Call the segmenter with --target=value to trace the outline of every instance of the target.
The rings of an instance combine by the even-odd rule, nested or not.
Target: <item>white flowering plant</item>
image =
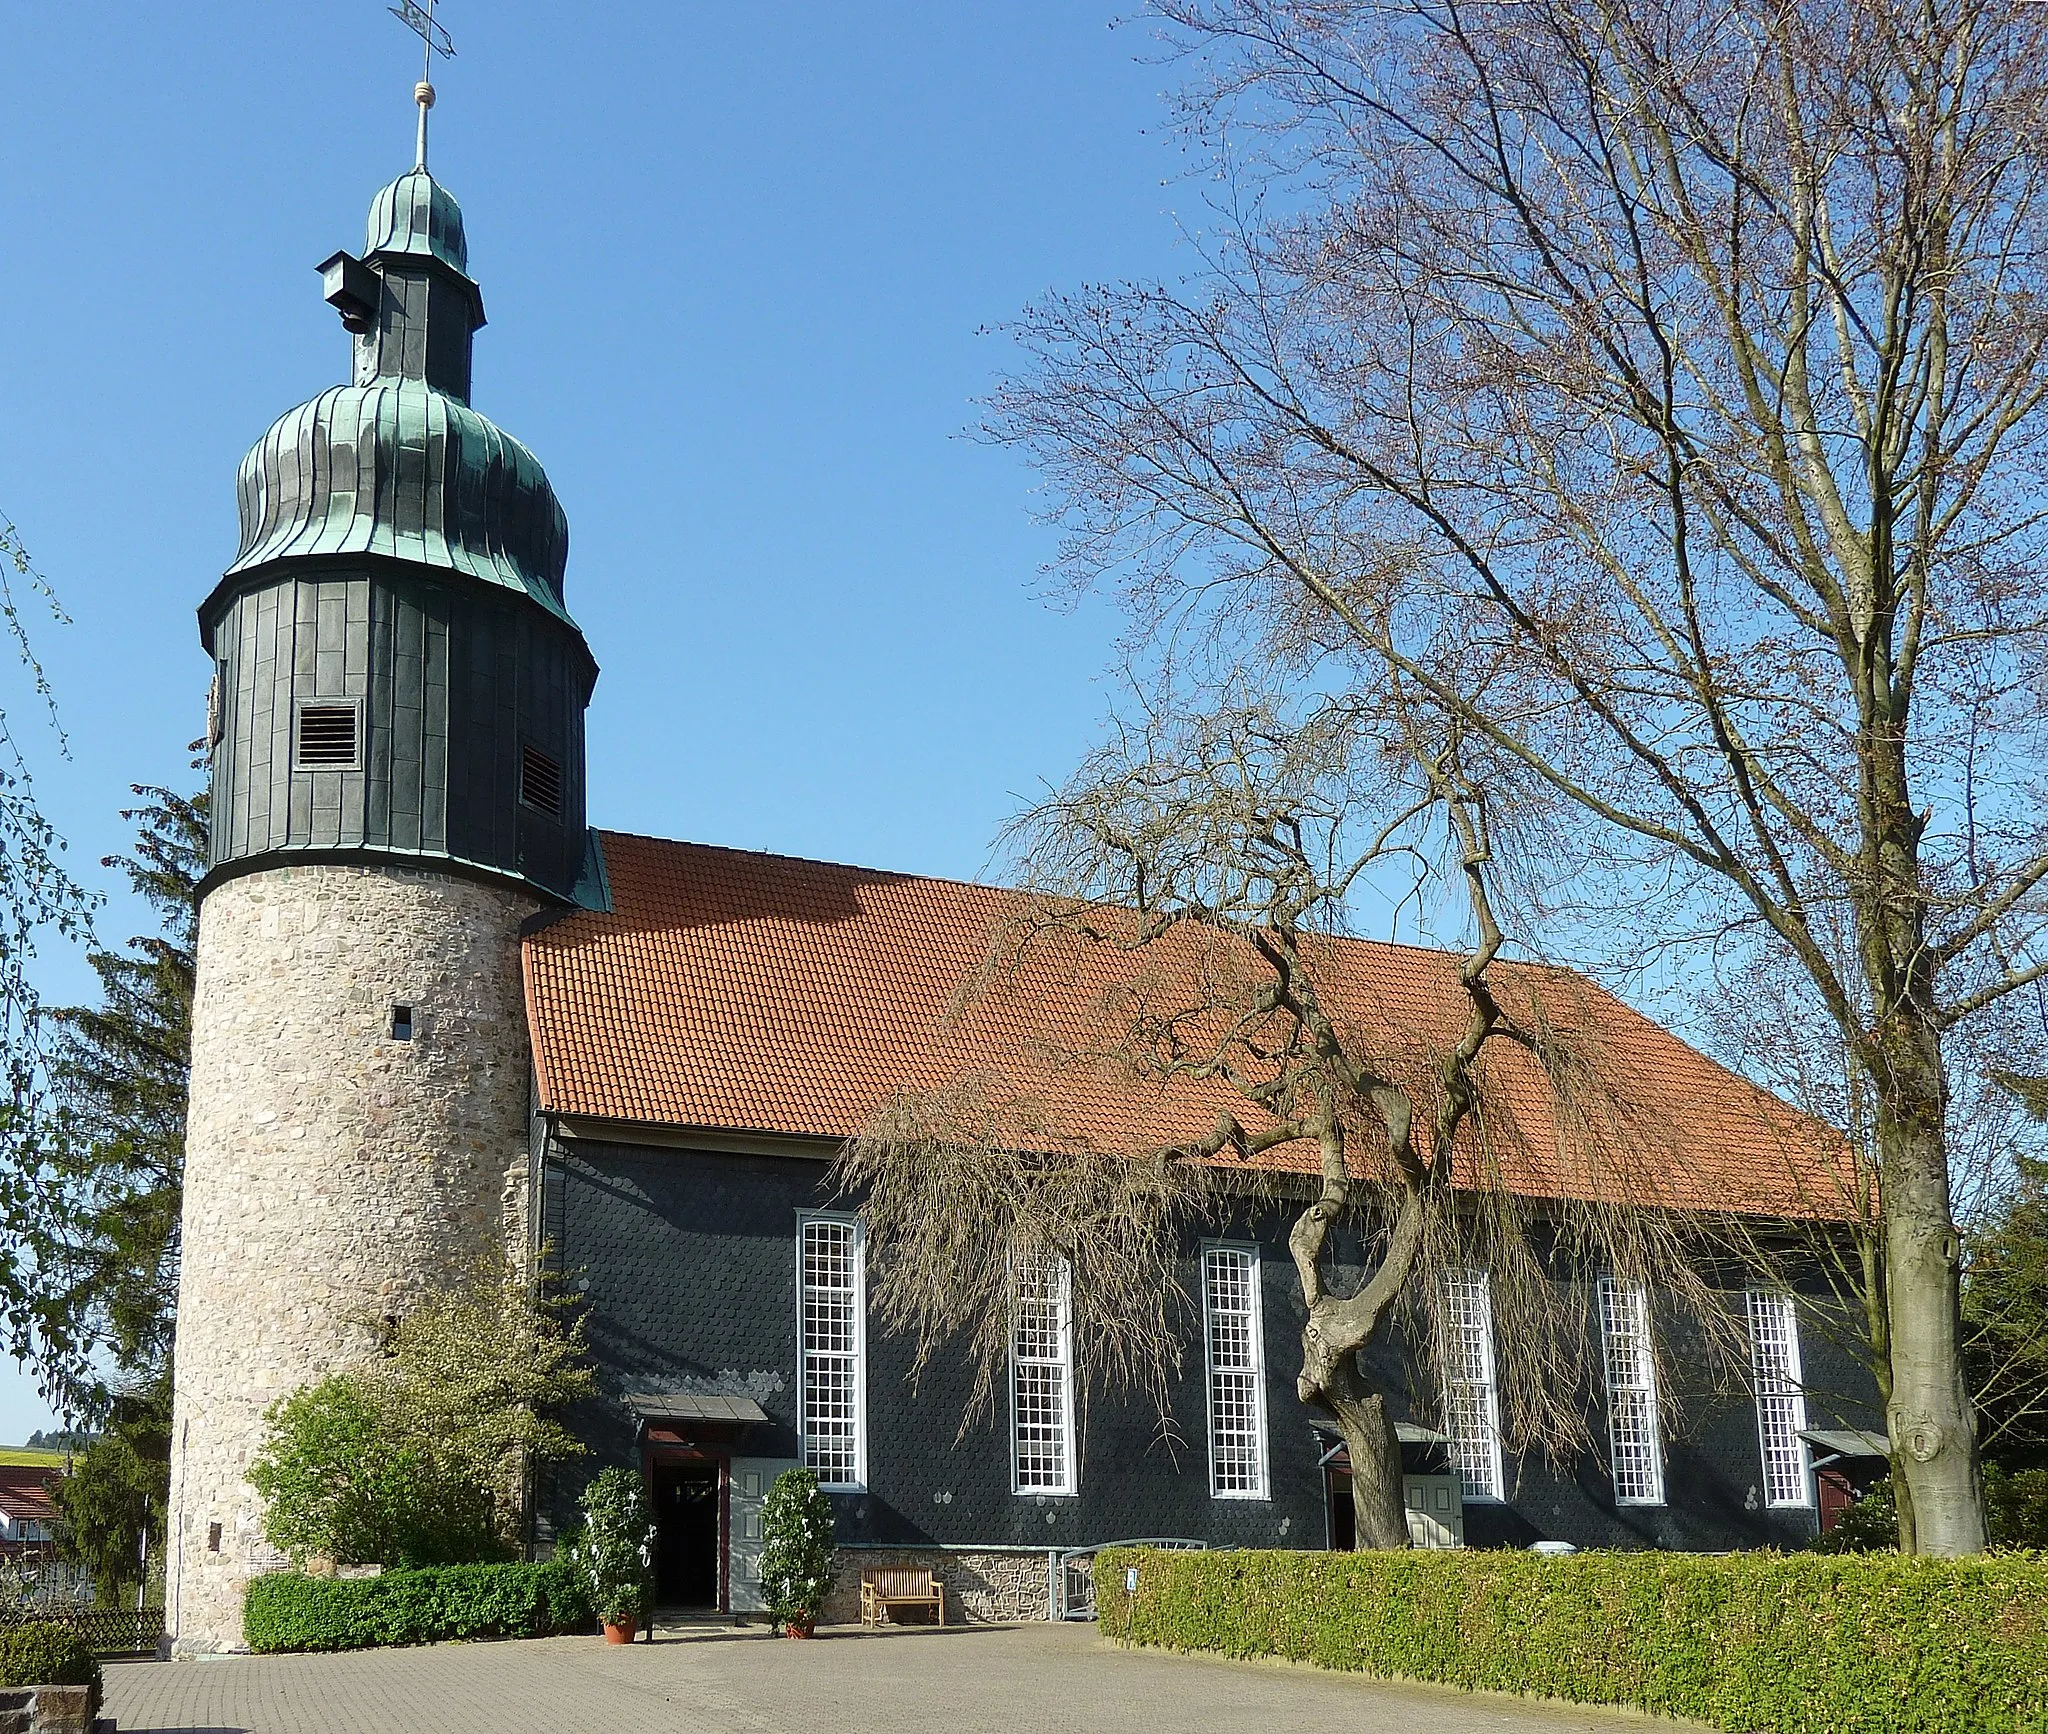
[[[587,1486],[581,1503],[585,1526],[575,1545],[575,1556],[588,1581],[599,1618],[609,1626],[643,1618],[651,1608],[655,1530],[641,1477],[628,1469],[616,1468],[604,1471]]]
[[[833,1509],[814,1472],[803,1467],[782,1473],[770,1489],[763,1511],[762,1593],[773,1619],[782,1626],[808,1631],[818,1618],[832,1582],[835,1526]]]

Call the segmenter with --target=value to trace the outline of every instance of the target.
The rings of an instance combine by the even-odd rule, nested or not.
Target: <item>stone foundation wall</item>
[[[186,1158],[173,1435],[167,1634],[174,1654],[241,1648],[241,1596],[248,1577],[281,1563],[262,1541],[260,1503],[244,1479],[271,1403],[371,1350],[374,1325],[493,1246],[525,1246],[529,1061],[518,931],[541,901],[516,889],[398,867],[304,865],[233,878],[208,893],[201,911]],[[410,1007],[412,1039],[392,1038],[392,1006]]]
[[[860,1617],[860,1584],[863,1571],[895,1566],[927,1567],[942,1581],[948,1623],[1010,1623],[1048,1619],[1048,1557],[1044,1552],[939,1548],[841,1548],[835,1555],[835,1580],[825,1600],[823,1623],[856,1623]]]
[[[42,1685],[0,1691],[0,1734],[93,1734],[95,1719],[92,1712],[92,1688],[85,1686]],[[112,1721],[102,1723],[111,1733]]]

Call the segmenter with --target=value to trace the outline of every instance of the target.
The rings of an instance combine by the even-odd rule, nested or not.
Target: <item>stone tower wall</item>
[[[264,871],[222,882],[201,907],[187,1144],[176,1364],[167,1626],[177,1654],[241,1648],[241,1594],[250,1575],[279,1563],[263,1541],[260,1503],[244,1478],[269,1404],[372,1350],[372,1320],[395,1313],[492,1245],[525,1245],[529,1061],[518,933],[541,900],[516,889],[394,866],[307,865]],[[392,1006],[411,1008],[412,1040],[392,1038]]]

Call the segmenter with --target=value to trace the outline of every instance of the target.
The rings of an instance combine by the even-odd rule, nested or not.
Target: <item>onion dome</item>
[[[242,461],[238,489],[243,539],[229,578],[287,557],[371,553],[445,569],[523,593],[566,621],[562,592],[569,538],[566,518],[534,453],[466,404],[416,378],[332,388],[280,418]]]
[[[433,257],[460,273],[467,273],[467,253],[462,214],[456,201],[424,168],[411,170],[381,190],[372,202],[368,221],[365,258],[374,259],[379,253]]]
[[[276,561],[312,556],[379,555],[461,574],[523,594],[566,622],[563,587],[568,541],[567,519],[536,456],[469,405],[471,340],[484,321],[480,290],[468,274],[463,218],[455,198],[423,169],[414,169],[379,191],[370,208],[365,259],[339,253],[321,266],[328,297],[356,338],[355,382],[331,388],[280,417],[246,455],[239,475],[240,547],[225,577],[229,585]]]

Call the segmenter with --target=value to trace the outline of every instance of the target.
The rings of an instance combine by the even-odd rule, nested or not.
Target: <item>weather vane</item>
[[[428,113],[435,101],[435,92],[430,80],[433,55],[453,57],[455,51],[451,36],[435,17],[436,0],[400,0],[388,10],[421,37],[423,44],[423,72],[414,92],[419,112],[415,169],[425,171],[427,164]]]

